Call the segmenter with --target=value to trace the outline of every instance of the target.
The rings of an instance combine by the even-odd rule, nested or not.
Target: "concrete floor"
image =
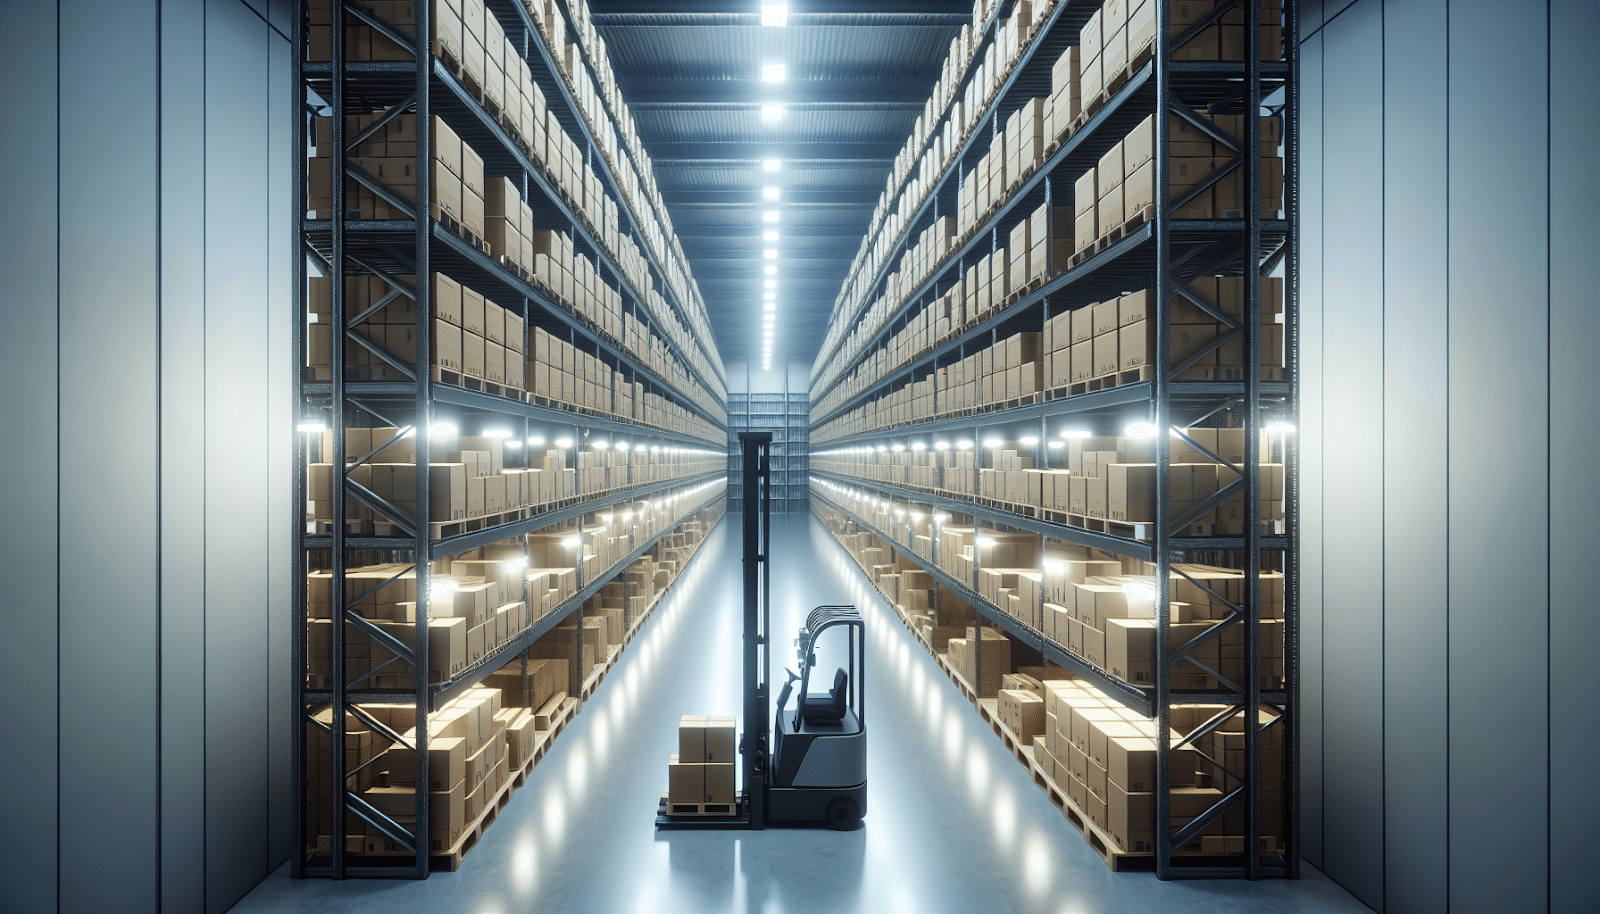
[[[740,708],[738,516],[728,516],[586,706],[456,873],[435,873],[426,882],[291,880],[287,863],[232,910],[239,912],[845,912],[1016,911],[1043,912],[1365,912],[1369,909],[1307,864],[1299,882],[1160,882],[1150,873],[1111,873],[1006,751],[818,522],[808,514],[773,518],[774,684],[782,684],[781,667],[793,664],[789,644],[806,611],[825,602],[861,605],[868,621],[869,810],[862,827],[850,833],[797,829],[717,833],[655,832],[654,816],[681,714],[736,714]]]

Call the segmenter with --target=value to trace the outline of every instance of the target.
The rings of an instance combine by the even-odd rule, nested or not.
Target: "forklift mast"
[[[743,650],[744,707],[743,736],[740,746],[745,819],[752,830],[766,827],[766,786],[770,764],[770,634],[770,468],[771,432],[743,432],[739,434],[742,453],[742,525],[744,641]]]

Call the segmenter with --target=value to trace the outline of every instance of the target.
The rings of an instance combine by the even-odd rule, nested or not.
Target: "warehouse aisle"
[[[1309,865],[1301,882],[1158,882],[1151,873],[1112,874],[1034,785],[825,531],[810,515],[778,516],[773,521],[774,681],[793,660],[789,644],[804,614],[816,604],[842,602],[863,606],[868,623],[869,810],[856,832],[775,828],[759,833],[655,833],[653,819],[682,714],[736,714],[739,709],[739,517],[732,514],[719,526],[611,674],[457,873],[436,873],[426,882],[291,880],[286,865],[247,896],[234,911],[680,912],[1171,911],[1368,911]]]

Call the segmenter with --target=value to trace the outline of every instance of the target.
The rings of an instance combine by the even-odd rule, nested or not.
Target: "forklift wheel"
[[[852,829],[860,820],[860,814],[858,806],[854,800],[848,797],[838,797],[830,802],[826,811],[826,819],[829,827],[834,830],[843,831]]]

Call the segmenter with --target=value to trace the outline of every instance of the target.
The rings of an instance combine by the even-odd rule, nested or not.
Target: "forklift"
[[[856,606],[822,606],[811,611],[795,642],[800,674],[787,669],[788,679],[778,697],[775,733],[769,719],[770,673],[770,432],[740,432],[743,491],[743,642],[744,732],[738,744],[743,788],[731,815],[673,815],[664,797],[656,819],[657,830],[764,829],[769,823],[851,830],[866,813],[866,734],[864,712],[864,622]],[[843,637],[845,666],[837,669],[826,692],[810,692],[819,643],[828,644]],[[793,709],[786,707],[798,681],[800,694]]]

